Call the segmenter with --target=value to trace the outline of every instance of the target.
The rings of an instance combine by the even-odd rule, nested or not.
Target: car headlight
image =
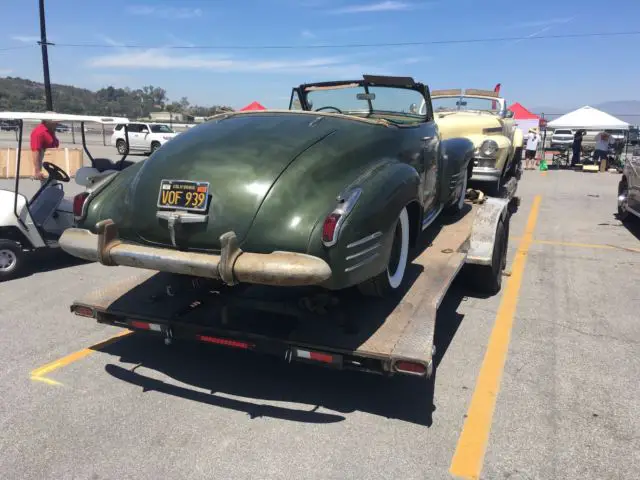
[[[480,153],[483,157],[487,157],[492,158],[496,156],[499,149],[498,143],[493,140],[485,140],[482,144],[479,149]]]

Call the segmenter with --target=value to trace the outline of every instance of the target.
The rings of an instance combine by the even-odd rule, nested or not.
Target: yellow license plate
[[[202,182],[179,180],[162,180],[161,182],[157,206],[161,208],[167,208],[200,212],[206,211],[209,194],[209,182]]]

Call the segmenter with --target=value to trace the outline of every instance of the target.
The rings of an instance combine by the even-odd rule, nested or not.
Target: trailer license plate
[[[179,180],[162,180],[161,183],[157,206],[163,208],[168,208],[200,212],[205,212],[207,205],[209,182],[202,182]]]

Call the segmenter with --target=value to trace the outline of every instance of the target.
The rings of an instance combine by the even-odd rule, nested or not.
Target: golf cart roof
[[[31,112],[13,112],[5,111],[0,113],[0,119],[21,120],[29,120],[38,121],[47,120],[59,122],[91,122],[103,124],[129,123],[129,119],[125,117],[95,116],[57,113]]]

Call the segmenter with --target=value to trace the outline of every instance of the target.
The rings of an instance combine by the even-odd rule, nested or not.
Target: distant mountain
[[[611,101],[598,104],[593,106],[596,108],[612,115],[621,120],[631,124],[632,125],[640,125],[640,100],[624,100],[622,101]]]
[[[619,119],[632,125],[636,125],[640,124],[640,100],[622,100],[618,101],[610,101],[589,105],[595,108],[605,112]],[[586,105],[579,105],[575,106],[563,107],[538,106],[540,107],[527,108],[532,112],[540,115],[544,113],[546,119],[549,121],[553,120],[565,114],[582,107]]]

